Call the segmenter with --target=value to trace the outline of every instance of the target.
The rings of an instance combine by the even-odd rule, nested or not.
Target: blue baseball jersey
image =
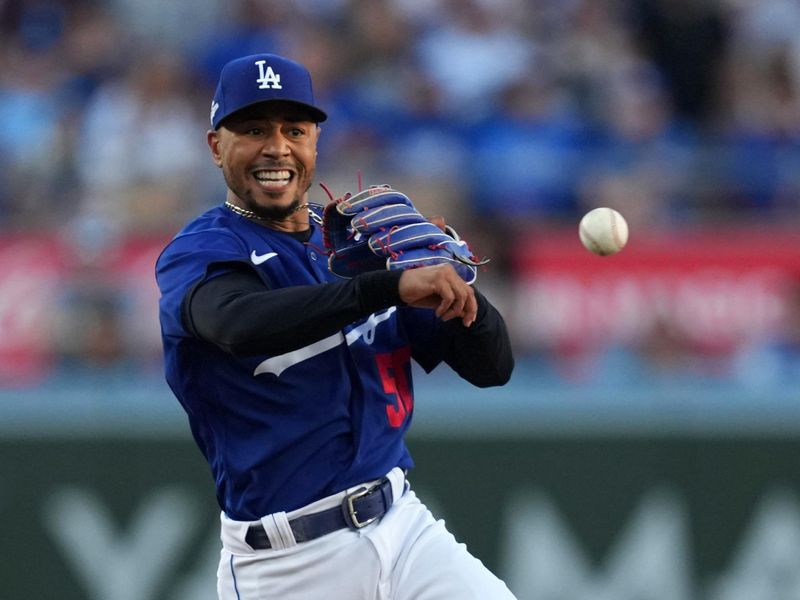
[[[156,275],[161,294],[160,315],[167,382],[187,413],[193,437],[209,463],[216,485],[218,502],[229,518],[252,521],[272,512],[292,510],[353,485],[380,477],[396,466],[409,469],[413,464],[403,439],[413,413],[413,391],[410,361],[412,357],[428,371],[440,360],[424,350],[441,325],[432,310],[390,306],[312,343],[278,356],[234,356],[188,332],[182,320],[182,303],[193,286],[244,263],[256,270],[268,289],[342,281],[328,271],[320,228],[312,222],[312,237],[304,243],[287,233],[275,231],[217,205],[191,222],[168,245],[157,260]]]

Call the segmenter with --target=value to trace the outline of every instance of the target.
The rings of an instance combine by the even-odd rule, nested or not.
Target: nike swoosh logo
[[[340,331],[300,349],[267,359],[260,363],[252,375],[257,376],[263,373],[271,373],[278,377],[288,368],[292,366],[343,344],[350,346],[362,338],[368,344],[372,345],[378,325],[390,318],[397,309],[393,306],[381,312],[374,313],[363,323],[344,334]]]
[[[260,255],[256,254],[255,250],[251,251],[250,259],[254,265],[259,265],[272,258],[278,255],[276,252],[271,252]]]

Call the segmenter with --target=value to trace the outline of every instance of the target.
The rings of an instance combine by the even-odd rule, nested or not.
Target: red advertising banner
[[[49,365],[49,345],[54,313],[60,289],[72,259],[70,248],[55,236],[37,235],[5,235],[0,241],[0,382],[25,382],[40,377]]]
[[[727,350],[741,343],[763,339],[778,333],[800,306],[800,233],[781,229],[750,230],[743,227],[712,227],[682,231],[632,231],[628,246],[619,254],[600,258],[583,249],[576,231],[530,232],[517,241],[513,314],[518,339],[526,347],[596,347],[614,344],[636,344],[655,331],[672,331],[698,347],[710,350]]]
[[[59,361],[77,360],[98,366],[123,359],[154,362],[161,353],[157,310],[158,292],[154,277],[154,263],[166,240],[142,238],[124,239],[99,250],[83,248],[80,241],[49,234],[6,235],[0,242],[0,386],[32,385],[50,374]]]

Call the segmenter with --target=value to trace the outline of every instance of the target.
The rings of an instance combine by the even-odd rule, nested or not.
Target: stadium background
[[[493,258],[479,285],[506,313],[519,362],[509,386],[477,391],[442,371],[417,379],[416,417],[410,442],[418,464],[411,479],[439,516],[525,600],[780,600],[800,597],[800,230],[800,6],[793,0],[262,0],[0,0],[0,498],[2,598],[121,600],[213,599],[217,527],[210,478],[162,377],[152,264],[160,247],[188,217],[221,200],[224,193],[204,143],[215,73],[228,58],[253,51],[274,51],[294,57],[313,71],[319,100],[332,116],[322,129],[318,178],[340,193],[355,187],[359,169],[368,183],[389,183],[410,194],[425,212],[445,214],[479,254]],[[621,255],[600,260],[578,246],[576,222],[587,209],[613,205],[629,219],[632,241]]]

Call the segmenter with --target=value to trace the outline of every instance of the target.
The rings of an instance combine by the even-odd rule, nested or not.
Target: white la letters
[[[260,60],[255,62],[259,70],[259,76],[256,81],[260,84],[258,89],[282,89],[282,86],[280,82],[280,75],[274,72],[270,65],[265,68],[266,60]]]

